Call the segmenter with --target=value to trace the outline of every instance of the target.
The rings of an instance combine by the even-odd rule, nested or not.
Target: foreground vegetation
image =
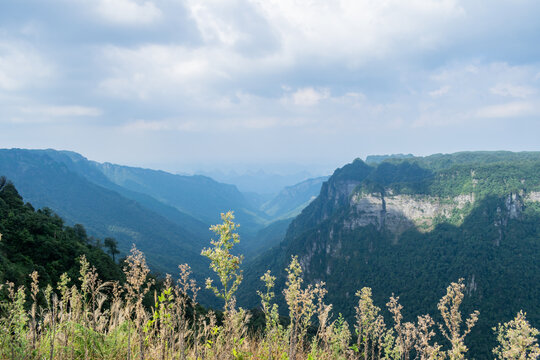
[[[29,288],[8,282],[2,287],[6,300],[1,303],[0,324],[0,359],[275,359],[465,359],[468,350],[463,340],[478,320],[479,314],[476,310],[464,320],[460,311],[465,287],[461,280],[448,286],[446,295],[437,303],[443,322],[437,325],[430,315],[419,316],[415,323],[404,322],[398,297],[392,296],[387,304],[394,323],[387,327],[379,307],[374,306],[370,287],[357,291],[356,322],[348,324],[341,315],[332,315],[332,306],[324,302],[326,292],[324,283],[304,286],[301,267],[297,258],[293,257],[287,269],[287,282],[284,292],[289,314],[288,324],[281,321],[273,290],[275,277],[268,272],[261,278],[265,290],[259,292],[266,325],[259,332],[247,331],[251,313],[235,305],[235,292],[243,278],[240,269],[242,258],[229,252],[238,240],[232,213],[222,214],[223,223],[211,228],[220,237],[212,242],[212,246],[201,253],[209,259],[219,282],[207,281],[206,286],[225,302],[223,312],[219,317],[214,312],[198,311],[195,305],[199,288],[190,275],[190,268],[186,265],[179,266],[178,281],[168,275],[160,292],[154,292],[154,305],[146,308],[143,302],[153,284],[143,254],[134,247],[124,263],[125,282],[101,281],[96,270],[83,255],[78,259],[80,268],[77,280],[63,274],[55,288],[50,285],[40,289],[38,272],[31,273]],[[539,332],[528,324],[524,313],[520,312],[512,321],[498,326],[494,331],[499,343],[492,353],[497,359],[537,359],[540,352],[536,337]],[[445,338],[444,344],[435,342],[436,331]]]

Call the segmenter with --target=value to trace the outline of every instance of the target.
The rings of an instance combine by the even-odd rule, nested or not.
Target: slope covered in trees
[[[120,279],[122,275],[121,269],[104,251],[99,245],[101,240],[88,237],[84,227],[78,224],[72,227],[66,226],[60,217],[47,208],[37,210],[29,203],[25,203],[12,184],[0,177],[0,231],[1,235],[0,246],[0,283],[10,281],[20,285],[30,283],[29,273],[37,270],[41,275],[42,284],[57,284],[61,274],[66,273],[76,280],[79,269],[78,259],[82,254],[96,267],[104,279]]]

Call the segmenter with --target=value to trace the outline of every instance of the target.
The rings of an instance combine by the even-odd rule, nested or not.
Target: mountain
[[[120,280],[123,275],[121,269],[98,245],[96,240],[88,237],[84,228],[80,226],[70,227],[65,225],[62,219],[47,209],[37,210],[29,203],[24,203],[23,199],[11,183],[0,177],[0,283],[4,284],[8,281],[14,282],[17,286],[30,283],[29,274],[38,270],[40,283],[43,288],[47,283],[55,287],[63,273],[67,273],[70,278],[76,280],[79,276],[79,269],[78,258],[83,254],[96,269],[103,280]]]
[[[234,171],[229,172],[213,171],[201,172],[201,174],[206,175],[221,182],[235,185],[242,193],[255,193],[264,195],[275,194],[282,190],[285,187],[295,184],[313,176],[312,174],[306,171],[302,171],[286,174],[282,174],[270,172],[261,169],[257,171],[250,171],[243,173],[238,173]]]
[[[114,237],[118,242],[119,249],[123,254],[127,253],[133,243],[145,253],[153,270],[159,272],[176,273],[177,265],[188,262],[200,277],[208,273],[208,265],[200,255],[201,249],[208,244],[209,232],[203,233],[192,231],[151,210],[135,200],[123,196],[120,192],[111,190],[115,185],[108,184],[109,188],[99,185],[105,183],[106,179],[98,173],[86,177],[79,174],[83,171],[76,171],[74,167],[83,165],[76,162],[68,167],[65,162],[51,157],[51,151],[13,150],[0,150],[0,174],[4,175],[15,184],[24,199],[39,208],[48,207],[62,217],[69,224],[83,224],[91,235],[101,237]],[[190,219],[192,226],[188,226],[192,230],[200,227],[195,219]],[[58,156],[75,156],[72,154],[54,154]],[[96,182],[92,182],[87,179],[93,176]],[[180,217],[187,218],[185,214],[176,214]]]
[[[368,155],[366,158],[365,162],[369,164],[378,164],[386,160],[393,159],[401,159],[412,158],[415,156],[412,154],[394,154],[390,155]]]
[[[278,245],[284,238],[288,227],[291,222],[309,203],[315,199],[320,190],[323,183],[329,177],[317,177],[319,178],[308,179],[292,186],[285,187],[275,196],[264,202],[259,199],[263,197],[262,195],[251,194],[245,198],[250,199],[255,207],[258,205],[260,211],[264,212],[270,220],[268,225],[258,231],[255,235],[250,237],[248,242],[241,243],[239,249],[248,259],[259,254],[264,251]]]
[[[400,302],[404,307],[405,322],[428,312],[438,320],[436,304],[448,284],[464,277],[467,288],[463,309],[464,314],[480,309],[480,320],[468,339],[471,355],[478,358],[489,358],[495,336],[486,336],[497,323],[511,319],[520,309],[524,310],[533,326],[540,326],[540,196],[540,153],[478,152],[466,152],[454,154],[402,159],[391,158],[377,165],[369,165],[358,159],[338,170],[323,185],[319,195],[289,226],[284,240],[279,246],[254,259],[248,266],[240,301],[253,306],[258,301],[246,294],[262,287],[259,278],[268,268],[277,275],[277,295],[285,282],[284,270],[293,255],[298,255],[306,283],[327,282],[328,302],[334,304],[335,313],[341,312],[348,320],[353,320],[352,310],[356,302],[355,292],[365,286],[372,287],[375,304],[383,309],[392,293],[400,296]]]
[[[220,183],[208,177],[200,175],[188,176],[174,175],[167,172],[123,166],[106,163],[96,165],[105,176],[112,182],[129,190],[148,195],[160,201],[194,217],[207,224],[213,224],[221,221],[220,213],[233,209],[237,221],[243,224],[244,232],[254,232],[262,226],[262,214],[252,207],[242,194],[235,186]]]
[[[188,226],[194,231],[202,231],[207,232],[208,226],[221,221],[220,213],[233,209],[238,222],[243,223],[243,233],[253,234],[262,227],[266,217],[253,206],[235,186],[221,183],[205,176],[197,175],[191,176],[177,175],[161,171],[90,161],[76,153],[66,151],[44,150],[50,157],[66,165],[69,169],[95,183],[120,193],[126,197],[136,201],[183,226]]]
[[[277,220],[272,222],[265,227],[259,230],[255,236],[246,244],[241,248],[239,248],[239,252],[245,255],[248,260],[262,253],[267,250],[279,245],[285,237],[288,227],[294,218],[285,218],[287,219]]]
[[[261,206],[261,210],[274,219],[285,219],[295,217],[312,201],[316,198],[320,191],[323,182],[327,180],[327,176],[305,180],[295,185],[286,187],[278,193],[276,197],[265,203]]]
[[[89,160],[77,153],[69,151],[60,151],[49,149],[45,150],[33,150],[45,154],[55,161],[64,165],[71,171],[83,177],[90,182],[105,188],[116,192],[128,199],[133,200],[148,209],[183,227],[187,230],[195,234],[200,234],[206,236],[210,235],[208,228],[209,225],[179,210],[156,199],[149,195],[130,190],[111,181],[101,170],[102,164]]]

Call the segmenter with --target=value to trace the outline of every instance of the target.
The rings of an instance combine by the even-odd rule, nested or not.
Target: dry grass
[[[265,285],[265,292],[259,292],[267,326],[261,334],[248,334],[249,312],[236,306],[234,291],[242,278],[238,270],[241,260],[230,258],[227,235],[235,242],[233,218],[225,213],[224,226],[216,227],[223,251],[204,250],[214,257],[215,270],[222,280],[222,289],[209,284],[226,302],[223,321],[219,324],[214,312],[198,313],[194,310],[199,288],[191,277],[189,265],[180,265],[176,282],[168,275],[160,294],[154,293],[154,307],[143,307],[143,299],[150,289],[149,270],[142,253],[133,247],[124,269],[127,281],[122,285],[115,282],[102,282],[95,270],[84,257],[80,257],[80,286],[70,285],[72,280],[63,274],[55,292],[50,286],[40,289],[37,272],[31,274],[31,288],[27,289],[8,283],[0,287],[7,300],[1,303],[0,322],[0,359],[94,360],[107,359],[151,359],[155,360],[190,359],[365,359],[464,359],[467,352],[464,339],[476,322],[479,315],[476,311],[463,323],[459,307],[463,298],[464,287],[461,280],[451,284],[438,305],[444,324],[435,324],[429,315],[420,316],[415,323],[402,321],[400,299],[392,295],[387,306],[393,318],[393,326],[387,327],[379,308],[373,304],[371,289],[364,288],[357,292],[356,322],[353,327],[357,340],[352,344],[351,326],[340,316],[332,317],[332,306],[324,302],[326,291],[323,283],[303,286],[302,270],[295,256],[287,269],[288,277],[284,293],[291,322],[286,328],[280,323],[277,304],[272,303],[275,278],[268,271],[261,279]],[[537,359],[540,353],[536,338],[538,331],[529,325],[521,311],[515,319],[496,328],[499,344],[493,354],[499,359]],[[436,328],[448,339],[448,348],[433,342]],[[309,337],[306,330],[315,325],[316,335]],[[39,306],[40,298],[44,305]]]

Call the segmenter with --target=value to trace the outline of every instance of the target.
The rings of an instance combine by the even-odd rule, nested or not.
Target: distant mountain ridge
[[[200,173],[224,183],[236,185],[239,190],[244,193],[256,193],[264,195],[275,194],[281,191],[284,187],[291,186],[303,181],[308,178],[313,178],[312,174],[306,171],[284,174],[268,172],[261,169],[257,171],[251,171],[243,173],[239,173],[232,171],[227,173],[220,171],[204,171]]]
[[[311,197],[309,191],[318,193],[316,186],[306,193],[292,191],[284,208],[271,216],[262,210],[233,185],[223,184],[205,176],[198,175],[192,176],[174,175],[167,172],[91,161],[76,152],[52,150],[0,149],[0,175],[4,175],[13,181],[26,201],[30,201],[38,207],[50,207],[70,224],[82,223],[90,233],[99,237],[111,236],[118,240],[120,250],[125,254],[134,243],[147,254],[152,268],[160,272],[174,272],[179,263],[190,262],[196,274],[207,274],[208,270],[205,261],[200,255],[201,249],[208,244],[213,234],[209,231],[209,225],[220,222],[220,212],[231,210],[235,211],[236,222],[240,224],[241,243],[237,250],[250,257],[278,243],[283,238],[286,228],[283,221],[277,226],[270,226],[278,216],[290,211],[307,204],[305,197]],[[260,232],[268,226],[268,230]]]
[[[312,201],[316,198],[320,191],[322,185],[329,177],[325,175],[324,177],[310,178],[292,186],[287,186],[272,199],[261,206],[261,210],[273,218],[278,219],[283,219],[292,218],[296,216]]]
[[[263,221],[264,214],[258,213],[256,209],[252,208],[235,186],[220,183],[206,176],[196,175],[189,176],[172,174],[164,171],[147,169],[90,161],[77,153],[62,151],[44,150],[52,157],[62,162],[71,169],[92,181],[111,189],[122,192],[129,197],[139,196],[137,200],[141,199],[140,194],[146,195],[181,212],[189,215],[208,225],[220,221],[220,213],[229,209],[233,209],[238,220],[243,222],[247,228],[251,226],[260,227],[259,222]],[[125,193],[127,189],[131,194]]]

